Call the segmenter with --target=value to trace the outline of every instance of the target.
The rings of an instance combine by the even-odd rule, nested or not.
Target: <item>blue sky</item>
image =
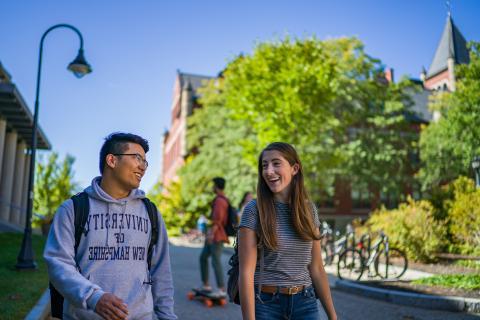
[[[307,0],[179,1],[124,1],[120,0],[83,1],[2,1],[0,5],[1,19],[0,61],[12,76],[15,83],[31,108],[34,102],[39,41],[44,31],[54,24],[67,23],[76,26],[83,34],[85,55],[94,72],[79,80],[65,69],[76,55],[79,46],[77,36],[68,29],[60,29],[50,33],[45,42],[40,103],[40,123],[53,146],[62,156],[68,153],[75,156],[76,179],[83,185],[89,184],[91,178],[98,174],[98,152],[105,136],[112,131],[126,131],[139,134],[150,140],[151,150],[147,157],[151,164],[142,183],[142,188],[149,190],[160,176],[162,135],[169,124],[173,86],[177,68],[188,73],[216,75],[232,57],[241,52],[250,53],[256,42],[270,40],[287,35],[301,37],[315,35],[321,39],[344,36],[355,36],[363,41],[369,54],[382,60],[384,64],[395,69],[395,79],[404,74],[417,77],[423,65],[428,69],[446,21],[446,1],[438,0],[339,0],[333,1]],[[467,40],[480,40],[480,29],[477,22],[480,11],[480,0],[452,0],[452,14],[455,22]]]

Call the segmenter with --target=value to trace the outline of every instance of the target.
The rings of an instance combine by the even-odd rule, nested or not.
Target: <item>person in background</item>
[[[207,230],[207,223],[208,221],[204,214],[201,214],[197,221],[197,229],[201,234],[205,235]]]
[[[248,191],[246,192],[245,192],[239,204],[238,209],[239,207],[238,216],[238,222],[242,221],[241,220],[242,213],[246,205],[254,198],[252,192]]]
[[[213,191],[215,195],[212,205],[211,221],[212,223],[210,228],[208,229],[203,250],[200,256],[200,264],[202,285],[200,289],[206,292],[210,292],[214,295],[220,297],[226,297],[223,270],[221,260],[224,244],[229,242],[225,229],[228,220],[228,210],[229,202],[224,192],[226,183],[225,178],[217,177],[213,179]],[[209,283],[209,276],[208,259],[211,255],[212,259],[212,264],[217,283],[218,291],[217,289],[214,293]]]

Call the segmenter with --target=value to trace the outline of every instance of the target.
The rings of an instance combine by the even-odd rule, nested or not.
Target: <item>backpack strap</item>
[[[229,200],[226,196],[222,195],[217,195],[213,203],[215,203],[215,200],[218,198],[224,199],[227,203],[227,213],[225,219],[225,223],[223,225],[224,229],[227,226],[229,218],[230,210],[231,206],[232,207]],[[213,210],[213,205],[212,208]]]
[[[71,197],[73,202],[74,210],[74,217],[75,241],[74,250],[76,255],[77,251],[81,238],[82,234],[87,235],[88,231],[85,227],[88,218],[89,212],[89,198],[87,192],[81,192]]]
[[[143,198],[142,201],[146,207],[151,224],[151,240],[149,244],[148,251],[147,259],[148,269],[150,272],[153,253],[153,249],[156,244],[158,240],[159,235],[158,218],[158,212],[156,207],[154,203],[152,202],[147,198]]]
[[[260,269],[258,287],[258,293],[260,296],[262,284],[263,280],[264,264],[264,249],[263,245],[261,245],[260,250]]]

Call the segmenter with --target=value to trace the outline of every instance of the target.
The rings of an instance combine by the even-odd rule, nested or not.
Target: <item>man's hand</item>
[[[94,311],[107,320],[122,320],[127,319],[128,312],[127,305],[118,297],[111,293],[104,293],[101,297],[97,303]]]

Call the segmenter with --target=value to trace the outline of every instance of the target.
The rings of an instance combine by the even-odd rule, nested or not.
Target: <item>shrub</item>
[[[390,210],[383,208],[374,212],[366,223],[366,227],[373,232],[383,231],[388,236],[392,245],[405,251],[410,259],[424,261],[426,262],[435,260],[435,253],[439,252],[444,245],[444,238],[447,230],[444,222],[434,220],[434,209],[431,203],[427,201],[415,201],[409,197],[406,203],[401,204],[398,209]]]
[[[461,177],[453,183],[454,199],[447,201],[446,206],[448,209],[448,227],[454,241],[452,251],[457,251],[463,254],[472,254],[476,255],[480,254],[480,189],[476,189],[473,180],[463,177]]]

